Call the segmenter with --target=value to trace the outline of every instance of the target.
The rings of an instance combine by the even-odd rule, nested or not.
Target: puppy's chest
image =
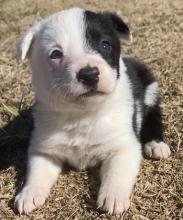
[[[91,120],[85,119],[87,120],[80,120],[76,122],[68,123],[62,126],[60,140],[60,152],[62,157],[64,157],[67,162],[76,167],[80,169],[83,169],[89,165],[94,166],[109,153],[109,149],[107,149],[107,145],[109,144],[109,140],[113,138],[112,136],[115,134],[115,125],[109,119]]]
[[[66,124],[61,128],[61,133],[63,134],[64,138],[63,137],[62,141],[66,142],[62,144],[67,146],[66,147],[71,149],[73,148],[77,148],[82,150],[84,148],[90,144],[92,144],[90,140],[91,136],[95,135],[94,134],[93,127],[95,126],[86,121],[78,121],[78,122]]]
[[[115,132],[115,126],[110,123],[110,121],[104,119],[102,120],[89,120],[85,119],[87,120],[81,120],[74,123],[70,123],[66,124],[61,128],[61,132],[64,137],[62,140],[64,143],[62,144],[67,146],[65,147],[72,149],[72,148],[80,150],[86,149],[91,150],[92,146],[100,145],[104,144],[108,136],[109,137],[112,133],[112,131]]]

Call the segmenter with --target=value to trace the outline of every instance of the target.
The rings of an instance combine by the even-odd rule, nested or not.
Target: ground
[[[183,4],[182,0],[138,0],[121,1],[113,0],[107,1],[97,0],[69,0],[65,1],[53,0],[0,0],[0,46],[1,50],[0,63],[0,208],[0,219],[4,220],[11,219],[22,220],[33,219],[66,220],[73,219],[81,220],[99,219],[151,220],[183,220],[183,122],[183,44],[181,39],[183,34]],[[170,145],[172,153],[171,157],[166,160],[156,161],[144,159],[141,166],[141,170],[131,197],[131,208],[121,216],[112,216],[98,212],[95,205],[99,182],[97,175],[97,169],[85,172],[66,171],[59,179],[53,188],[51,194],[44,207],[28,215],[18,215],[13,212],[13,200],[15,195],[20,188],[25,174],[26,154],[28,142],[32,125],[32,121],[29,108],[33,102],[33,93],[30,86],[30,71],[27,63],[17,62],[16,58],[15,47],[17,41],[23,32],[36,21],[52,13],[73,6],[78,6],[98,11],[105,10],[115,11],[119,14],[129,23],[133,33],[134,40],[132,44],[123,46],[123,51],[128,54],[138,58],[150,66],[159,81],[162,95],[162,103],[164,123],[166,128],[165,137],[166,142]]]

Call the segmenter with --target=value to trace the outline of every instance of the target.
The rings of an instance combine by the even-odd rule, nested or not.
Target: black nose
[[[80,70],[77,75],[77,77],[78,81],[83,83],[84,85],[93,87],[95,88],[99,80],[99,69],[97,67],[93,67],[87,66],[81,69]]]

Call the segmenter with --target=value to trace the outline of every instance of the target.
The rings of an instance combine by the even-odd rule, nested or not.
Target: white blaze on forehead
[[[50,49],[55,46],[61,46],[63,49],[63,51],[67,57],[73,58],[75,59],[82,54],[83,54],[84,48],[84,29],[85,31],[84,22],[84,10],[79,8],[73,8],[71,9],[62,11],[49,17],[45,21],[42,26],[41,41],[42,43],[44,40],[44,45],[47,44]]]
[[[145,94],[145,98],[144,101],[146,105],[151,106],[152,106],[156,103],[158,96],[159,93],[158,84],[157,82],[155,82],[151,83],[151,84],[147,86]]]

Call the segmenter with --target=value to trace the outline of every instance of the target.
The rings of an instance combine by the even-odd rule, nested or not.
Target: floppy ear
[[[131,42],[132,42],[132,34],[128,26],[119,16],[114,13],[106,13],[106,15],[110,21],[111,21],[114,28],[117,33],[118,33],[119,37],[125,40],[127,40]]]
[[[20,40],[17,45],[17,57],[22,60],[26,60],[24,59],[28,58],[31,46],[35,37],[36,31],[37,33],[38,25],[34,25],[36,26],[31,27],[23,36]]]

